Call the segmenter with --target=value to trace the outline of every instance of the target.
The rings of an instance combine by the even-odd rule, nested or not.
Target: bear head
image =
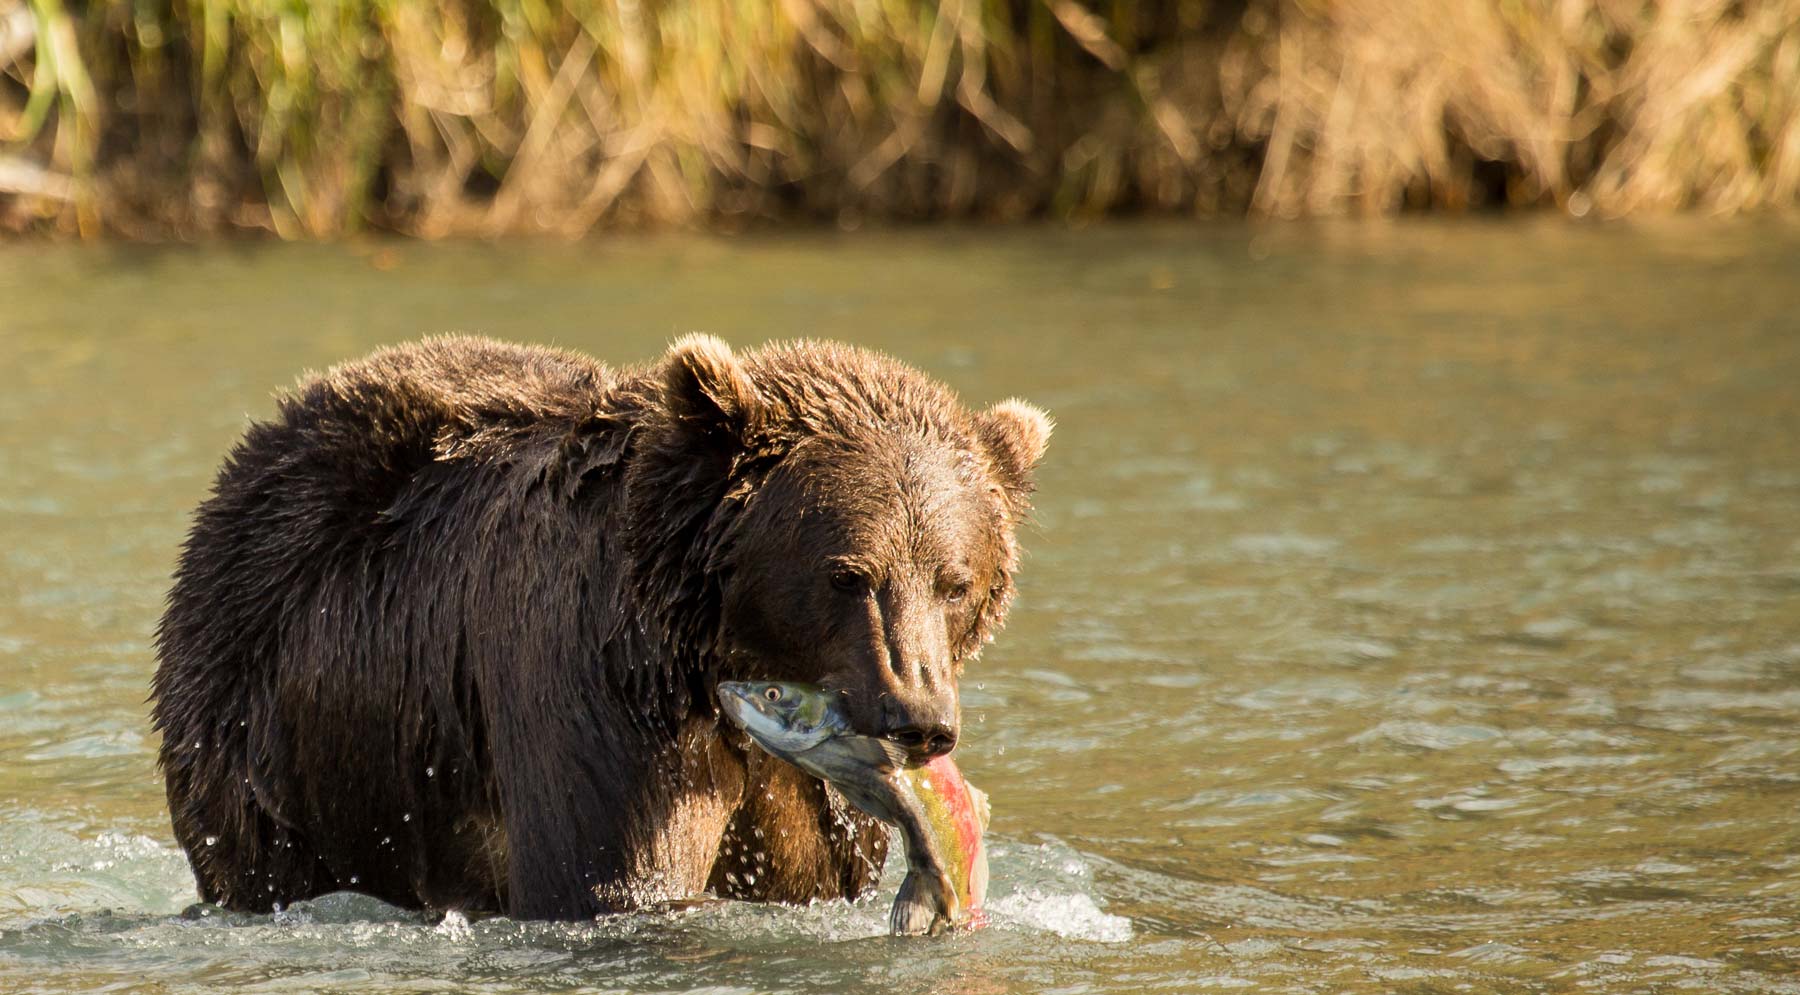
[[[959,675],[1002,622],[1013,597],[1019,554],[1015,531],[1028,511],[1034,472],[1053,425],[1042,411],[1014,399],[971,413],[947,389],[903,364],[872,352],[824,343],[789,343],[738,354],[715,338],[692,335],[675,343],[661,366],[661,381],[627,485],[639,609],[650,611],[672,669],[668,688],[687,702],[711,702],[718,679],[805,680],[840,694],[857,731],[895,740],[919,763],[952,750],[960,730]]]

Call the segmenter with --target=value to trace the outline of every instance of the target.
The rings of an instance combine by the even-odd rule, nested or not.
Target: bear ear
[[[989,453],[998,478],[1017,507],[1024,508],[1034,487],[1034,471],[1043,454],[1054,426],[1053,420],[1040,408],[1015,398],[1000,402],[976,416],[977,434]]]
[[[764,417],[764,402],[738,358],[724,341],[709,335],[695,333],[684,336],[673,343],[667,355],[664,373],[667,405],[677,422],[698,430],[721,429],[740,439]]]

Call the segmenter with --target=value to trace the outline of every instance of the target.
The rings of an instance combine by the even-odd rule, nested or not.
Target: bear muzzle
[[[883,697],[876,734],[897,743],[907,751],[909,764],[916,766],[950,753],[954,748],[959,737],[960,717],[957,696],[953,691],[910,695],[887,695]]]

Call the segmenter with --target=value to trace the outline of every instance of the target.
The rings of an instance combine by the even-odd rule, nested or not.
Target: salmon
[[[900,829],[908,867],[888,919],[892,935],[940,934],[953,928],[975,928],[987,923],[983,906],[989,872],[983,836],[992,814],[986,794],[968,783],[949,756],[938,757],[919,767],[907,767],[905,750],[889,740],[855,734],[835,697],[815,686],[789,682],[724,682],[719,685],[719,699],[726,716],[766,751],[828,782],[855,807]]]

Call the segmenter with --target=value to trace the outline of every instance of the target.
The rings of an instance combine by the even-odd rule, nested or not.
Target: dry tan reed
[[[0,0],[0,226],[159,236],[248,228],[313,238],[369,226],[428,236],[587,231],[598,226],[699,225],[729,228],[769,220],[1085,217],[1124,210],[1292,216],[1505,203],[1610,215],[1688,207],[1721,212],[1794,205],[1800,184],[1800,0],[1641,2],[1629,0],[1195,0],[1141,4],[1118,0],[626,0],[606,3],[199,0],[63,7],[63,0]]]

